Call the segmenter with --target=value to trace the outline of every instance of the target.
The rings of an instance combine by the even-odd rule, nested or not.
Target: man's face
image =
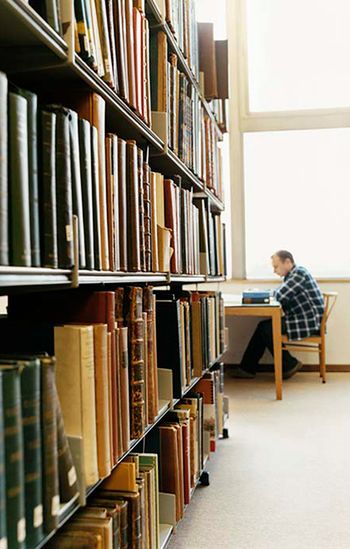
[[[279,256],[275,255],[273,256],[272,257],[272,265],[274,273],[282,277],[286,276],[291,269],[291,263],[289,259],[282,261]]]

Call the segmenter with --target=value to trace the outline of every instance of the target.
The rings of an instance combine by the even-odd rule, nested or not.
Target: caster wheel
[[[224,428],[222,433],[223,439],[225,439],[229,438],[229,433],[227,428]]]
[[[204,470],[200,476],[200,481],[203,486],[209,486],[210,482],[209,477],[209,473],[205,471]]]

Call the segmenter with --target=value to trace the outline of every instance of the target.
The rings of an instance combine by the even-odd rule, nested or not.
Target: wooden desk
[[[282,356],[281,323],[281,308],[279,302],[273,302],[269,304],[259,305],[242,305],[241,300],[241,296],[233,296],[224,294],[223,297],[224,298],[225,314],[229,316],[236,316],[269,317],[272,319],[273,342],[274,356],[274,366],[275,378],[276,396],[277,400],[282,400]]]

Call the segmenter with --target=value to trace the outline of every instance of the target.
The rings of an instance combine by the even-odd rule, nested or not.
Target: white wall
[[[336,282],[320,283],[321,290],[328,291],[336,291],[339,293],[337,302],[329,320],[327,330],[327,363],[331,365],[339,365],[343,364],[350,365],[350,281],[348,282]],[[246,346],[257,322],[256,319],[227,317],[226,324],[229,328],[229,349],[225,357],[225,362],[235,364],[239,363]],[[267,288],[272,288],[278,285],[278,282],[262,283],[254,283],[229,281],[221,285],[221,292],[227,293],[240,294],[244,288],[258,287],[262,289]],[[298,355],[304,363],[317,364],[317,355],[312,353],[299,353]],[[267,352],[264,358],[264,362],[271,363],[271,358]]]

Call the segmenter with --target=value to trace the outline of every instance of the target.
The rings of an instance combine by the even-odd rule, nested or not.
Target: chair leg
[[[326,383],[326,359],[325,346],[322,342],[319,348],[320,362],[320,377],[322,377],[322,382],[325,383]]]

